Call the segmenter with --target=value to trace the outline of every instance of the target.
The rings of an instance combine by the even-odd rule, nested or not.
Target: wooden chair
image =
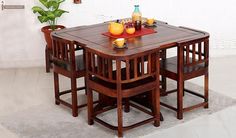
[[[209,36],[207,35],[206,37],[200,38],[196,40],[188,40],[177,43],[178,47],[177,48],[177,55],[176,57],[166,58],[166,50],[164,49],[160,52],[162,52],[161,57],[162,57],[161,66],[161,71],[160,71],[163,78],[162,81],[162,89],[166,90],[166,81],[165,77],[169,78],[173,80],[177,81],[177,89],[164,92],[164,95],[177,91],[177,108],[166,104],[161,102],[161,106],[162,105],[173,110],[177,112],[177,116],[178,120],[183,118],[183,113],[199,107],[204,106],[204,108],[208,108],[208,75],[209,53]],[[204,75],[204,95],[198,93],[184,88],[184,82],[190,79],[198,77]],[[184,92],[187,92],[196,96],[200,97],[204,99],[201,103],[188,107],[183,107],[183,100]]]
[[[160,106],[159,79],[159,51],[150,51],[143,53],[139,55],[134,55],[124,59],[120,56],[119,58],[103,54],[86,48],[86,57],[87,61],[86,68],[86,75],[88,110],[88,124],[92,125],[95,121],[109,128],[114,130],[118,130],[118,136],[121,137],[123,136],[123,131],[125,131],[153,121],[156,127],[160,125]],[[142,111],[152,116],[152,117],[143,121],[133,124],[129,126],[123,126],[123,122],[122,107],[123,103],[127,109],[129,105]],[[150,111],[136,104],[131,101],[129,103],[126,99],[148,91],[152,94],[152,103],[153,107]],[[109,97],[114,98],[116,103],[107,108],[96,108],[100,103],[97,106],[93,107],[92,103],[93,95],[93,90],[101,94]],[[106,112],[117,107],[118,126],[114,126],[109,124],[96,116],[101,113]],[[148,60],[144,61],[146,57]],[[140,65],[140,68],[137,66]],[[144,69],[147,68],[147,70]]]
[[[85,76],[85,70],[84,65],[85,61],[84,54],[80,55],[76,55],[75,52],[77,50],[82,50],[82,48],[76,43],[75,42],[62,39],[55,36],[52,37],[53,41],[53,45],[52,48],[53,54],[52,58],[53,64],[54,80],[55,98],[55,102],[57,105],[62,104],[72,109],[72,114],[74,117],[78,116],[78,108],[84,107],[88,105],[87,104],[77,105],[78,104],[77,97],[77,91],[84,89],[86,88],[84,87],[86,86],[77,88],[77,86],[76,79]],[[67,77],[70,78],[71,82],[71,90],[59,91],[59,74]],[[61,99],[60,96],[61,96],[68,93],[71,93],[72,101],[71,103],[66,102],[66,101]]]

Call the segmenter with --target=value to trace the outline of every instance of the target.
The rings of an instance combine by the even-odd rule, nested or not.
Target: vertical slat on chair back
[[[152,76],[155,76],[156,66],[156,54],[159,52],[152,51],[138,55],[136,57],[136,55],[126,59],[113,59],[109,56],[105,56],[99,53],[99,54],[93,51],[88,49],[87,51],[86,49],[87,63],[87,69],[89,74],[97,77],[105,81],[115,83],[117,79],[115,71],[116,71],[117,65],[121,65],[121,70],[117,70],[121,72],[121,83],[129,83],[142,79]]]
[[[73,70],[75,70],[75,48],[76,46],[74,42],[59,38],[55,36],[52,37],[53,43],[53,48],[52,46],[53,54],[53,61],[58,62],[65,64],[66,64],[70,65],[70,69]]]
[[[91,74],[89,75],[94,75],[99,78],[105,81],[110,82],[115,82],[114,79],[115,76],[113,72],[113,63],[114,59],[108,58],[100,54],[98,54],[95,52],[88,50],[86,50],[86,54],[87,66],[87,73]]]
[[[182,47],[183,49],[184,54],[183,59],[184,57],[184,63],[183,61],[184,66],[189,66],[187,67],[193,66],[195,65],[204,63],[206,67],[207,65],[208,67],[209,51],[209,41],[208,37],[204,37],[206,38],[197,39],[197,40],[188,41],[180,43],[179,42],[179,47]]]
[[[122,75],[122,82],[127,83],[128,83],[142,79],[155,75],[156,65],[155,67],[156,55],[159,52],[147,52],[149,53],[139,54],[141,55],[136,55],[130,58],[125,60],[126,61],[121,61],[122,67],[126,69],[124,71],[125,73],[123,77]]]

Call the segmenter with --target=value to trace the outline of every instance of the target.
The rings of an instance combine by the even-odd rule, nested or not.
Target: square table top
[[[207,32],[200,31],[184,27],[176,27],[160,21],[156,21],[156,26],[158,27],[152,28],[158,32],[155,33],[138,37],[132,38],[127,39],[126,41],[128,48],[126,49],[115,49],[112,43],[115,39],[103,35],[101,34],[108,31],[108,23],[103,23],[92,25],[77,27],[72,28],[68,28],[53,32],[52,35],[65,39],[77,42],[83,47],[83,46],[113,57],[120,57],[129,56],[151,50],[155,49],[159,49],[172,47],[177,45],[178,42],[190,39],[197,39],[203,37],[210,36]]]

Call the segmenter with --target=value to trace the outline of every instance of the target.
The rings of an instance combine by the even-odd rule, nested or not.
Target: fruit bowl
[[[135,32],[135,28],[133,23],[131,22],[129,22],[125,24],[126,28],[126,33],[129,34],[134,34]]]

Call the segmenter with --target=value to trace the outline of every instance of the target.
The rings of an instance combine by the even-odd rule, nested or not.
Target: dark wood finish
[[[41,28],[41,30],[44,34],[45,40],[47,44],[46,43],[45,52],[45,57],[46,71],[47,73],[51,71],[50,70],[52,67],[51,63],[52,63],[52,40],[50,35],[52,31],[50,28],[50,26],[43,26],[45,27]],[[54,26],[56,27],[56,31],[58,29],[62,29],[66,27],[61,25],[59,25]]]
[[[153,34],[147,35],[141,37],[131,38],[127,39],[127,41],[128,49],[122,50],[114,50],[112,43],[115,39],[106,37],[102,35],[103,32],[107,32],[108,23],[104,23],[87,26],[71,28],[67,28],[53,33],[54,36],[57,36],[65,39],[74,41],[79,43],[81,47],[88,47],[92,49],[98,50],[98,52],[103,53],[109,55],[113,57],[121,57],[121,58],[132,55],[139,54],[143,52],[159,48],[162,49],[173,47],[177,46],[177,42],[190,39],[196,39],[208,35],[207,33],[188,29],[182,27],[178,27],[166,24],[162,22],[157,21],[157,28],[153,28],[158,32]]]
[[[74,52],[78,49],[81,49],[78,44],[72,41],[70,41],[53,36],[52,38],[53,40],[53,45],[52,50],[53,54],[52,59],[53,64],[54,80],[55,98],[55,102],[57,105],[62,104],[72,109],[72,114],[74,117],[78,116],[78,108],[81,108],[87,106],[87,104],[77,105],[78,104],[77,97],[77,91],[84,89],[85,89],[85,87],[81,87],[77,88],[77,86],[76,79],[85,76],[84,60],[85,58],[80,58],[84,55],[76,56]],[[70,78],[71,82],[71,88],[70,90],[60,91],[59,88],[59,74],[67,77]],[[61,95],[68,94],[66,93],[71,93],[72,100],[71,103],[69,103],[65,101],[60,98]],[[81,57],[79,58],[77,58],[77,57]],[[77,64],[82,64],[80,65]]]
[[[52,59],[51,61],[52,55],[52,50],[53,49],[49,48],[48,47],[46,44],[45,51],[45,57],[46,71],[47,73],[51,71],[50,70],[52,66],[51,67]]]
[[[96,121],[107,127],[118,131],[118,135],[119,137],[123,136],[123,131],[125,131],[144,124],[154,121],[154,126],[160,126],[160,103],[159,80],[159,54],[158,49],[146,52],[138,55],[132,55],[125,58],[125,60],[121,58],[115,58],[105,54],[100,53],[96,50],[86,47],[86,57],[87,61],[86,68],[86,79],[88,94],[88,124],[93,124],[93,121]],[[147,110],[133,103],[128,105],[132,106],[135,105],[134,107],[138,109],[153,116],[147,120],[141,121],[133,125],[124,127],[123,124],[123,103],[126,106],[127,99],[134,96],[147,92],[150,91],[152,98],[153,112]],[[107,109],[103,109],[95,111],[92,104],[92,99],[93,97],[92,90],[104,95],[115,98],[118,103],[115,104],[117,108],[118,126],[116,127],[111,125],[96,117],[100,113]],[[113,61],[115,65],[115,68],[109,67],[107,63],[112,63]],[[145,57],[149,57],[149,61],[139,60],[140,59],[144,59]],[[149,67],[149,71],[145,71],[141,69]],[[141,64],[140,68],[136,67]],[[133,67],[133,70],[129,69]]]
[[[161,88],[161,96],[166,96],[167,94],[166,89],[167,85],[166,87],[167,83],[166,85],[167,81],[166,83],[166,77],[162,75],[161,76],[161,84],[160,82]],[[160,52],[160,56],[161,60],[165,60],[166,58],[166,49],[161,49]]]
[[[127,39],[128,48],[118,50],[114,48],[112,43],[115,39],[101,35],[102,33],[107,32],[108,22],[87,26],[69,28],[52,33],[52,35],[66,40],[75,42],[83,48],[88,50],[86,57],[87,62],[86,67],[86,82],[90,82],[87,86],[88,110],[88,124],[93,124],[94,120],[112,129],[117,129],[120,137],[124,131],[135,126],[152,121],[156,121],[154,125],[159,126],[160,113],[158,116],[157,114],[160,106],[150,106],[150,104],[159,103],[159,95],[154,92],[154,88],[151,84],[144,87],[150,89],[150,93],[146,91],[149,95],[147,102],[142,102],[151,110],[150,112],[154,115],[153,119],[149,119],[135,125],[128,127],[122,127],[122,122],[119,122],[117,127],[112,126],[101,120],[96,117],[97,114],[101,113],[114,108],[114,107],[118,107],[118,120],[122,121],[122,113],[123,105],[125,105],[125,111],[129,112],[129,106],[133,106],[133,96],[142,93],[144,83],[149,83],[148,78],[146,81],[148,74],[155,77],[158,73],[158,64],[144,64],[144,62],[151,62],[159,56],[152,56],[148,54],[151,51],[161,51],[161,60],[164,60],[166,56],[166,49],[174,47],[181,44],[182,41],[189,41],[198,39],[209,36],[208,33],[188,28],[173,26],[161,21],[156,21],[157,23],[155,29],[157,33],[134,38]],[[189,79],[195,76],[190,74],[187,78],[178,75],[169,71],[170,72],[165,72],[161,78],[161,90],[159,88],[159,81],[155,84],[157,92],[163,91],[162,95],[166,95],[169,93],[164,93],[166,88],[166,75],[176,79],[178,78]],[[99,92],[99,103],[93,108],[92,96],[92,89]],[[128,88],[135,86],[131,83],[135,81],[137,87],[132,88],[132,92]],[[181,90],[184,87],[182,82],[177,89]],[[179,54],[182,51],[190,51],[190,49],[179,49]],[[208,87],[205,87],[205,95],[208,95]],[[196,51],[195,52],[197,55],[193,58],[197,58],[200,54]],[[120,65],[125,65],[125,67],[120,68]],[[148,66],[146,71],[143,66]],[[192,63],[187,66],[196,65]],[[208,76],[204,78],[208,81]],[[205,85],[209,85],[206,80]],[[181,106],[181,101],[179,101],[179,106]],[[198,75],[202,73],[198,71]],[[112,61],[114,61],[114,67]],[[138,83],[141,81],[142,79],[142,83]],[[157,97],[154,100],[153,97]],[[158,109],[157,110],[152,109],[154,108]]]
[[[162,59],[161,74],[163,77],[167,77],[169,78],[177,81],[177,108],[171,106],[164,103],[161,103],[162,105],[175,111],[177,111],[177,116],[178,120],[183,118],[183,113],[194,109],[203,106],[208,109],[208,77],[209,47],[209,36],[206,36],[201,38],[189,40],[185,40],[178,42],[177,51],[177,57],[173,57],[165,59],[165,58]],[[204,75],[204,95],[202,95],[196,92],[190,90],[184,89],[184,81],[197,77],[201,76]],[[205,100],[201,103],[188,107],[183,107],[183,97],[184,91],[204,99]],[[164,94],[166,95],[175,91],[176,90],[172,90],[167,92]]]

